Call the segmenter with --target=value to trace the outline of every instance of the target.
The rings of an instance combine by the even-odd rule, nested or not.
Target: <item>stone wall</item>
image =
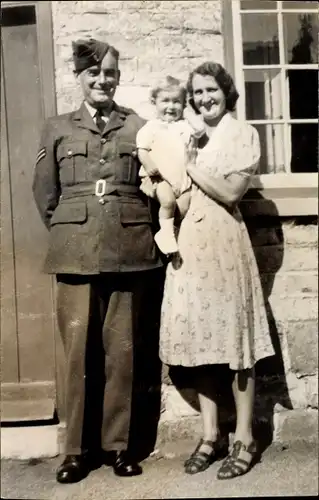
[[[112,43],[120,52],[121,82],[116,95],[117,102],[132,108],[147,118],[152,116],[153,110],[149,102],[149,88],[160,77],[167,73],[186,81],[189,71],[205,60],[212,59],[223,63],[223,48],[221,32],[221,5],[219,0],[196,1],[91,1],[52,1],[52,7],[55,53],[57,105],[59,114],[77,108],[81,100],[81,93],[73,74],[71,41],[80,38],[94,37]]]
[[[55,51],[57,105],[59,114],[77,108],[81,100],[80,90],[72,71],[71,41],[80,38],[93,36],[115,45],[121,53],[121,84],[116,93],[116,102],[133,108],[145,118],[150,118],[154,112],[149,102],[149,89],[159,76],[170,74],[185,80],[189,71],[204,60],[211,59],[223,63],[223,44],[221,10],[221,1],[53,1],[52,5]],[[269,423],[276,439],[285,441],[293,433],[295,437],[314,437],[316,432],[318,400],[318,317],[317,228],[316,221],[305,219],[258,218],[247,220],[263,284],[276,356],[260,364],[257,370],[258,377],[255,419]],[[162,388],[162,407],[159,439],[183,433],[193,436],[200,428],[198,409],[192,393],[184,380],[178,389],[173,385],[165,367]]]

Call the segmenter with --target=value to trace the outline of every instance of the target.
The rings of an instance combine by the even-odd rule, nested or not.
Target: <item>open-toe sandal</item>
[[[241,441],[236,441],[233,446],[231,453],[227,456],[222,465],[218,471],[217,476],[218,479],[229,479],[243,475],[249,471],[256,461],[257,457],[257,446],[255,440],[248,446],[244,445]]]
[[[226,456],[227,452],[227,443],[219,439],[214,442],[209,440],[205,440],[201,439],[193,453],[190,456],[184,463],[185,472],[188,474],[194,474],[205,471],[214,461]],[[211,447],[211,452],[207,453],[203,451],[199,451],[202,445],[206,445]]]

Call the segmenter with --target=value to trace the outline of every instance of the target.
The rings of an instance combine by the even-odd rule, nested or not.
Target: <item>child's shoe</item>
[[[170,254],[175,253],[178,251],[178,247],[174,234],[169,231],[165,228],[165,231],[163,228],[155,234],[154,238],[157,245],[161,251],[162,253],[167,255]]]

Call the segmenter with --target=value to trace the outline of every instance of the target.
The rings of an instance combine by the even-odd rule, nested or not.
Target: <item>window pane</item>
[[[318,71],[310,69],[308,70],[288,70],[289,94],[289,100],[290,118],[295,119],[318,118]]]
[[[255,64],[279,64],[279,58],[277,14],[248,14],[246,15],[242,15],[243,50],[243,56],[244,64],[250,65]]]
[[[255,0],[242,0],[241,3],[241,9],[246,9],[244,10],[251,9],[259,9],[257,10],[264,9],[276,9],[277,7],[277,2],[274,0],[265,1]]]
[[[318,124],[291,124],[291,172],[295,173],[306,172],[318,172]]]
[[[284,0],[282,6],[283,4],[283,10],[286,9],[314,9],[316,12],[318,9],[318,5],[316,1],[288,1]]]
[[[285,172],[284,147],[284,130],[283,125],[265,124],[267,125],[254,125],[259,134],[261,150],[261,155],[259,171],[260,174],[269,173],[280,173]]]
[[[269,119],[282,118],[282,98],[281,91],[280,70],[274,69],[267,69],[263,70],[245,70],[245,89],[246,111],[246,119],[250,120]]]
[[[284,25],[285,49],[285,57],[287,63],[296,64],[303,64],[318,63],[318,16],[314,14],[303,14],[287,13],[283,15]]]
[[[13,7],[3,8],[1,12],[1,18],[2,26],[18,26],[34,24],[36,23],[36,14],[34,6],[19,6],[17,7]]]

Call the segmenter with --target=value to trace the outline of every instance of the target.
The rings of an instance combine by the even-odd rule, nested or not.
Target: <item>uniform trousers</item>
[[[134,356],[134,338],[138,329],[141,309],[147,307],[143,301],[147,284],[152,275],[152,271],[124,273],[103,273],[92,276],[58,274],[57,279],[57,318],[66,356],[66,422],[67,430],[65,450],[66,454],[79,454],[102,448],[106,451],[128,449],[132,400]]]

